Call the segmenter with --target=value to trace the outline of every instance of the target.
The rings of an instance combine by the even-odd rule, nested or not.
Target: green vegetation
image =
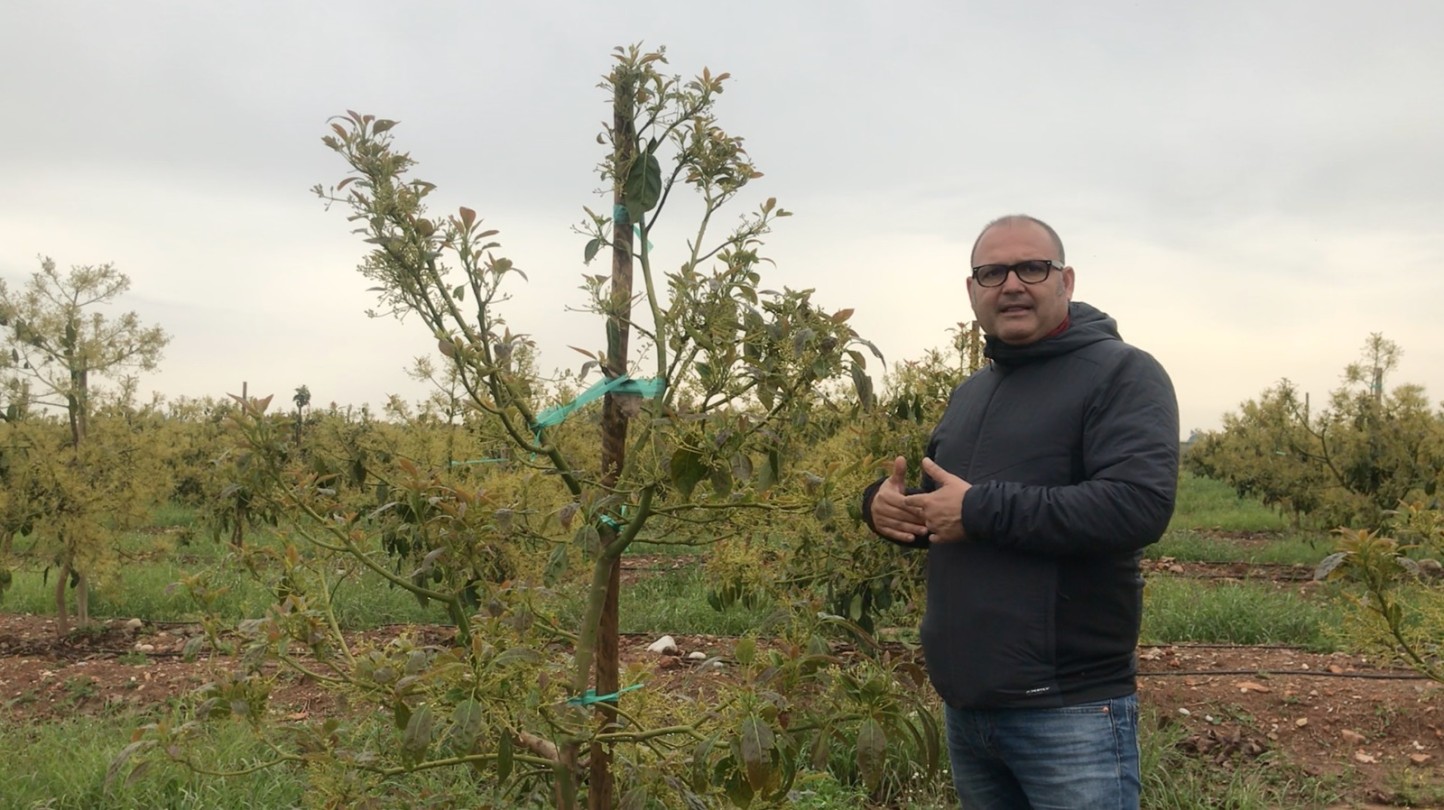
[[[1235,540],[1216,534],[1206,534],[1198,531],[1170,529],[1160,541],[1145,550],[1145,556],[1155,559],[1167,557],[1182,561],[1209,562],[1244,562],[1254,564],[1303,565],[1314,566],[1326,555],[1332,541],[1318,534],[1292,531],[1245,542]]]
[[[1195,581],[1156,576],[1149,579],[1145,591],[1145,609],[1141,640],[1147,644],[1182,642],[1297,645],[1318,651],[1333,651],[1336,644],[1326,630],[1340,621],[1341,611],[1335,606],[1305,599],[1293,591],[1279,589],[1271,583]]]
[[[1169,530],[1211,530],[1229,532],[1278,532],[1288,528],[1288,520],[1277,510],[1266,507],[1256,500],[1241,495],[1226,483],[1185,471],[1181,476],[1175,512]]]
[[[207,779],[176,765],[160,764],[132,780],[107,785],[107,771],[117,752],[129,743],[139,719],[131,715],[104,717],[85,717],[44,724],[0,724],[0,750],[6,751],[4,764],[0,769],[0,793],[5,807],[17,810],[89,810],[93,808],[183,808],[200,810],[298,806],[305,792],[305,784],[292,773],[273,770],[235,779]],[[240,726],[220,729],[205,755],[216,761],[242,761],[260,758],[265,753]]]

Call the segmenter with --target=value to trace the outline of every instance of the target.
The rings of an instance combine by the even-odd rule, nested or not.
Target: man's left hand
[[[929,458],[923,458],[921,470],[936,483],[937,488],[930,492],[906,496],[906,505],[915,508],[920,512],[930,533],[929,541],[933,543],[957,542],[966,539],[962,523],[962,505],[964,496],[972,485],[965,480],[948,472]]]

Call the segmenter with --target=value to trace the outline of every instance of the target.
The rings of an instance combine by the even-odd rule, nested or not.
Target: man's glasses
[[[1026,284],[1036,284],[1045,280],[1052,269],[1063,267],[1050,260],[1029,260],[1009,265],[1003,264],[988,264],[972,268],[972,277],[981,287],[994,287],[1002,285],[1010,272],[1016,273],[1020,281]]]

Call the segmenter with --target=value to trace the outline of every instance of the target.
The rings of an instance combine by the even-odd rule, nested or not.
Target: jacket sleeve
[[[862,511],[863,519],[871,530],[877,533],[873,520],[871,507],[873,500],[881,486],[888,478],[882,477],[864,489],[862,500]],[[927,532],[916,536],[912,543],[906,543],[878,534],[879,537],[904,549],[926,549],[931,545]],[[908,488],[908,494],[914,494],[925,491],[919,488]]]
[[[1061,556],[1105,555],[1138,550],[1160,538],[1170,522],[1176,497],[1179,457],[1179,420],[1175,393],[1167,374],[1152,356],[1134,349],[1101,383],[1087,402],[1082,429],[1082,481],[1068,486],[1041,486],[994,480],[973,486],[964,496],[962,520],[967,540],[1025,553]]]

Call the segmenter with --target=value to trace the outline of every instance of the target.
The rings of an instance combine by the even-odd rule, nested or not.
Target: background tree
[[[0,374],[29,381],[27,404],[62,408],[69,420],[72,443],[78,445],[84,440],[94,377],[118,377],[133,370],[155,370],[168,337],[160,327],[144,327],[133,311],[110,319],[96,309],[113,303],[130,288],[130,279],[109,263],[96,266],[73,266],[69,274],[62,275],[51,258],[43,257],[40,272],[34,273],[22,292],[12,294],[0,281],[0,328],[5,329]]]
[[[1186,463],[1193,471],[1229,482],[1242,493],[1285,506],[1326,526],[1349,526],[1361,529],[1380,529],[1403,499],[1436,503],[1444,475],[1444,411],[1434,410],[1421,387],[1407,384],[1389,390],[1385,385],[1403,350],[1377,333],[1366,341],[1360,361],[1347,365],[1341,386],[1330,394],[1327,406],[1315,411],[1287,379],[1225,417],[1223,429],[1200,436],[1186,456]]]
[[[295,405],[295,444],[301,447],[305,412],[311,401],[311,393],[307,385],[303,385],[296,388],[292,400]]]
[[[73,267],[68,274],[59,273],[53,260],[46,256],[23,290],[13,293],[0,282],[0,328],[4,329],[0,350],[0,377],[5,378],[5,389],[15,396],[15,417],[38,406],[60,409],[66,414],[69,438],[55,449],[59,455],[42,458],[31,452],[26,458],[44,462],[44,479],[51,501],[43,515],[55,542],[57,616],[63,633],[68,625],[64,593],[65,583],[74,578],[80,622],[88,622],[87,569],[98,565],[117,525],[105,512],[125,488],[121,478],[134,475],[122,465],[132,452],[124,449],[118,456],[86,446],[99,378],[121,379],[132,370],[154,370],[169,339],[160,327],[144,327],[133,311],[110,319],[96,309],[111,304],[129,288],[130,279],[110,264]]]

